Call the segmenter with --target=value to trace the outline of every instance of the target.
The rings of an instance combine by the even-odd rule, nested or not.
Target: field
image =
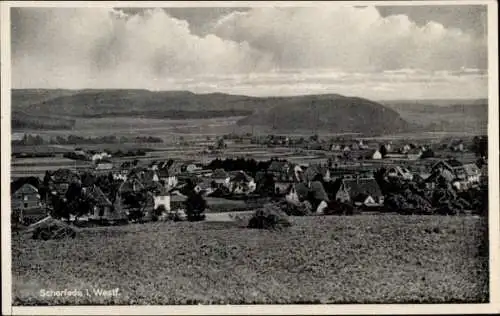
[[[488,302],[488,256],[486,252],[485,230],[487,226],[485,219],[469,217],[402,216],[396,215],[361,215],[348,217],[292,217],[293,226],[283,231],[262,231],[242,228],[242,222],[154,223],[82,230],[74,240],[37,241],[13,235],[12,245],[13,305],[106,304],[198,304],[307,303],[403,303]],[[40,289],[52,290],[75,289],[83,291],[83,297],[40,297]],[[106,289],[119,289],[117,296],[108,298],[91,294],[93,288]],[[90,296],[86,295],[84,289],[89,289]]]

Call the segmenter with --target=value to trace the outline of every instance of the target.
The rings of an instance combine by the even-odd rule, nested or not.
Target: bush
[[[262,208],[257,210],[250,219],[247,227],[255,229],[280,229],[289,227],[293,224],[288,220],[288,216],[281,211],[280,208],[272,204],[267,204]]]
[[[284,202],[284,201],[278,204],[278,205],[281,211],[285,213],[289,216],[307,216],[312,214],[312,208],[311,204],[307,201],[305,201],[297,205],[290,203]]]
[[[326,215],[354,215],[355,213],[355,209],[352,205],[347,203],[343,203],[339,201],[331,201],[328,205],[328,207],[324,210],[323,214]]]
[[[195,192],[191,192],[191,193],[186,200],[185,205],[186,203],[186,214],[188,221],[200,221],[205,219],[204,213],[207,206],[207,202],[206,201],[201,194]]]

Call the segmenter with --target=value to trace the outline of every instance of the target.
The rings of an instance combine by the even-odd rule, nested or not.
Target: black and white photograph
[[[202,308],[244,306],[249,314],[254,307],[297,306],[287,312],[312,313],[334,312],[337,306],[374,306],[373,312],[389,304],[452,307],[463,313],[468,305],[498,310],[499,225],[498,184],[498,31],[496,1],[334,2],[146,2],[17,2],[2,3],[2,279],[8,279],[3,292],[4,314],[29,313],[61,314],[57,307],[101,307],[101,314],[133,306],[182,308],[191,313],[204,313]]]

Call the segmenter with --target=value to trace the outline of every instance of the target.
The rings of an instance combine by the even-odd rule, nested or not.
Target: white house
[[[167,212],[171,211],[171,202],[170,204],[171,198],[169,194],[163,193],[164,194],[155,195],[154,198],[154,208],[155,210],[159,208],[161,206],[163,206]]]
[[[116,180],[126,181],[127,179],[127,175],[122,173],[116,172],[114,173],[113,174],[113,179]]]
[[[413,174],[406,168],[398,166],[394,166],[396,167],[392,167],[387,170],[387,177],[392,178],[399,178],[405,180],[412,181],[413,179]]]
[[[381,152],[379,150],[375,150],[371,155],[371,159],[376,160],[382,159],[383,158]]]
[[[110,170],[114,167],[113,166],[112,162],[108,161],[100,161],[96,163],[96,165],[95,169],[98,170]]]

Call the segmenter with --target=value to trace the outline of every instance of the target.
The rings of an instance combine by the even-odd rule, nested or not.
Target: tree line
[[[126,137],[125,136],[117,137],[113,135],[109,136],[91,137],[84,137],[76,135],[70,135],[66,137],[60,136],[53,137],[46,139],[39,135],[25,134],[21,140],[12,140],[12,145],[69,145],[92,144],[101,144],[106,143],[106,144],[129,143],[163,143],[162,139],[158,137],[148,136]]]

